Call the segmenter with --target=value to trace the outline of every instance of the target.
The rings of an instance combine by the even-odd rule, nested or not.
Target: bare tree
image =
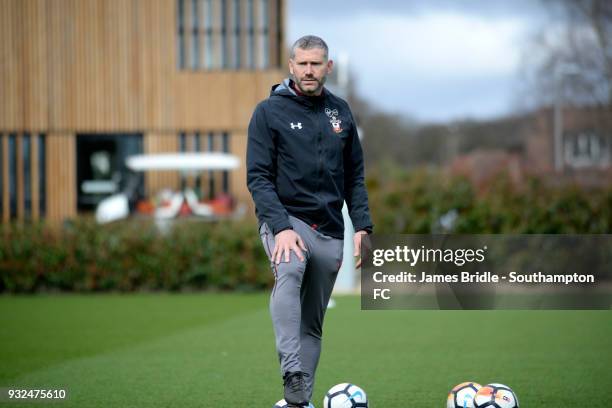
[[[565,102],[580,105],[598,105],[607,109],[612,108],[612,0],[541,0],[551,16],[551,23],[545,26],[534,38],[526,54],[525,63],[527,67],[529,86],[537,91],[539,97],[535,102],[539,104],[552,104],[555,98],[561,97]]]

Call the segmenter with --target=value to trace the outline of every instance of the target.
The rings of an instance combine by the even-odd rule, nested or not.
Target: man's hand
[[[354,240],[354,257],[359,257],[359,258],[355,266],[356,268],[360,267],[362,263],[361,252],[361,241],[363,236],[369,234],[365,231],[361,230],[362,231],[357,231],[354,235],[353,242]]]
[[[299,235],[294,231],[290,229],[282,231],[275,235],[275,245],[272,254],[272,259],[276,264],[280,264],[283,254],[286,263],[290,262],[290,250],[293,250],[301,261],[304,261],[302,250],[307,251],[305,244]]]

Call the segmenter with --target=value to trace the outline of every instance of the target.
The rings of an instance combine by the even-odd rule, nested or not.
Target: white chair
[[[121,193],[119,194],[115,194],[102,200],[97,207],[95,215],[96,221],[100,224],[108,223],[114,221],[123,219],[128,217],[129,211],[128,197],[125,194]]]
[[[196,193],[191,189],[186,189],[184,193],[185,198],[189,207],[194,214],[200,216],[212,216],[213,214],[212,206],[199,202]]]
[[[173,194],[171,199],[169,205],[165,206],[160,206],[155,209],[154,218],[168,219],[176,217],[179,213],[184,200],[183,194],[179,192]]]

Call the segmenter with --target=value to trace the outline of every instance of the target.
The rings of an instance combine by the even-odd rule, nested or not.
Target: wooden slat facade
[[[72,133],[64,132],[53,132],[47,134],[46,151],[47,159],[46,163],[47,197],[47,217],[51,219],[62,219],[68,217],[74,217],[76,214],[76,147],[75,138]]]
[[[283,78],[285,70],[277,56],[287,54],[279,42],[285,27],[276,27],[278,10],[284,12],[284,0],[268,0],[270,28],[268,32],[271,68],[264,70],[237,69],[229,70],[179,69],[178,56],[177,0],[0,0],[0,129],[2,152],[2,221],[11,219],[8,181],[8,134],[16,134],[17,218],[39,218],[40,182],[38,175],[38,134],[45,135],[45,164],[46,218],[58,220],[77,215],[76,135],[83,133],[143,133],[144,152],[177,151],[179,132],[200,132],[200,146],[207,146],[206,132],[230,134],[230,151],[244,158],[248,120],[256,103],[267,96],[271,85]],[[30,134],[30,179],[31,213],[27,217],[24,210],[23,140],[24,134]],[[150,174],[146,181],[146,189],[154,191],[169,183],[177,183],[178,175]],[[234,57],[231,32],[234,1],[227,0],[227,50],[230,66]],[[232,192],[249,202],[243,176],[232,175]],[[221,57],[221,40],[219,18],[214,18],[213,39],[215,57]],[[192,0],[185,0],[187,51],[191,43]],[[242,67],[246,59],[247,37],[242,29],[239,38]],[[246,23],[246,0],[240,0],[240,22]],[[202,27],[204,17],[203,0],[198,0],[198,17]],[[212,0],[214,15],[221,16],[221,0]],[[201,50],[198,57],[200,68],[207,62]],[[198,34],[200,44],[206,41],[206,32]],[[253,0],[255,12],[260,13],[259,1]],[[191,63],[189,50],[186,63]]]

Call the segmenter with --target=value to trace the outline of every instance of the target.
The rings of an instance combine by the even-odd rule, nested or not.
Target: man
[[[270,300],[270,309],[284,384],[284,397],[291,407],[308,405],[313,391],[314,377],[320,355],[323,318],[342,259],[344,228],[341,210],[345,200],[356,232],[354,238],[355,256],[359,256],[361,237],[372,230],[364,179],[362,151],[352,115],[347,103],[323,87],[334,63],[328,59],[328,47],[320,37],[306,36],[297,40],[292,47],[289,63],[290,78],[273,87],[269,98],[256,107],[249,125],[247,155],[247,184],[255,203],[263,245],[270,260],[275,281]]]

